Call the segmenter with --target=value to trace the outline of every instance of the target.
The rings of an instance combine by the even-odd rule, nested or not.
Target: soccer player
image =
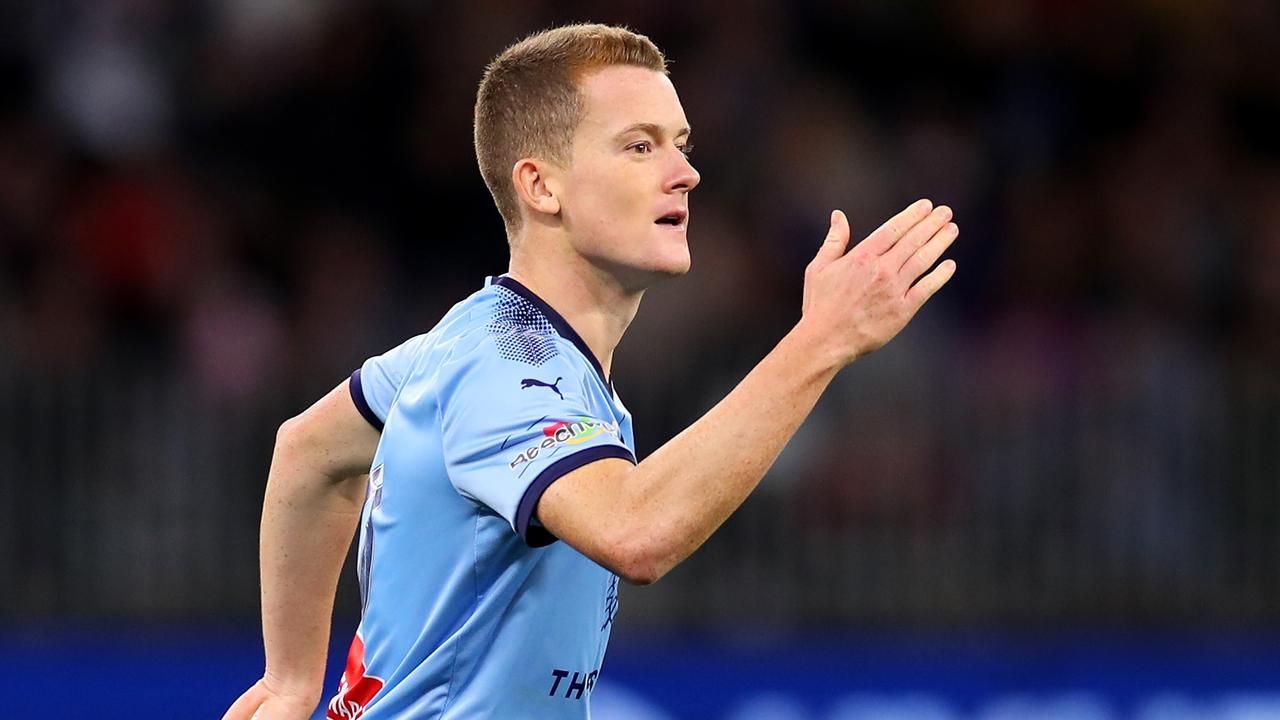
[[[640,463],[635,458],[631,418],[609,380],[613,352],[650,284],[688,271],[689,194],[700,180],[688,157],[690,128],[660,52],[647,38],[616,27],[578,24],[533,35],[503,52],[485,71],[475,107],[475,143],[481,171],[504,220],[511,251],[509,271],[453,307],[434,329],[366,362],[352,377],[280,429],[268,479],[261,529],[261,569],[266,671],[224,716],[231,720],[307,719],[320,698],[334,592],[346,550],[359,523],[358,567],[364,610],[338,693],[328,704],[328,718],[585,718],[617,609],[618,578],[643,586],[654,582],[696,550],[753,490],[839,369],[890,340],[954,274],[954,262],[935,263],[958,235],[949,209],[918,200],[848,251],[850,227],[839,210],[805,275],[802,319],[715,408]]]

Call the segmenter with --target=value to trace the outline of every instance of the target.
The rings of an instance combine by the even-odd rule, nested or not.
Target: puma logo
[[[557,377],[556,381],[552,383],[548,383],[534,378],[526,378],[521,380],[521,388],[526,389],[532,387],[545,387],[552,390],[563,400],[563,395],[557,386],[563,377]]]

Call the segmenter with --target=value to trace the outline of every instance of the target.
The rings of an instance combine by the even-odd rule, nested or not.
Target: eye
[[[652,150],[652,144],[648,141],[641,141],[628,147],[628,150],[632,151],[636,154],[649,154]]]
[[[690,157],[694,149],[694,145],[691,143],[687,143],[682,145],[678,145],[677,148],[685,157]]]

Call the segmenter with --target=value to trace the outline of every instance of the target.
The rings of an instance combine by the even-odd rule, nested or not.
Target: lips
[[[655,224],[666,225],[673,227],[682,227],[686,224],[688,216],[688,211],[684,209],[675,209],[665,213],[655,220]]]

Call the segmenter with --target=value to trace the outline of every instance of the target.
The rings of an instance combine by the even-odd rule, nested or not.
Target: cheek
[[[572,206],[578,224],[597,234],[610,234],[622,229],[622,223],[628,224],[645,214],[643,196],[625,176],[614,172],[608,173],[583,174],[576,186],[576,200]]]

